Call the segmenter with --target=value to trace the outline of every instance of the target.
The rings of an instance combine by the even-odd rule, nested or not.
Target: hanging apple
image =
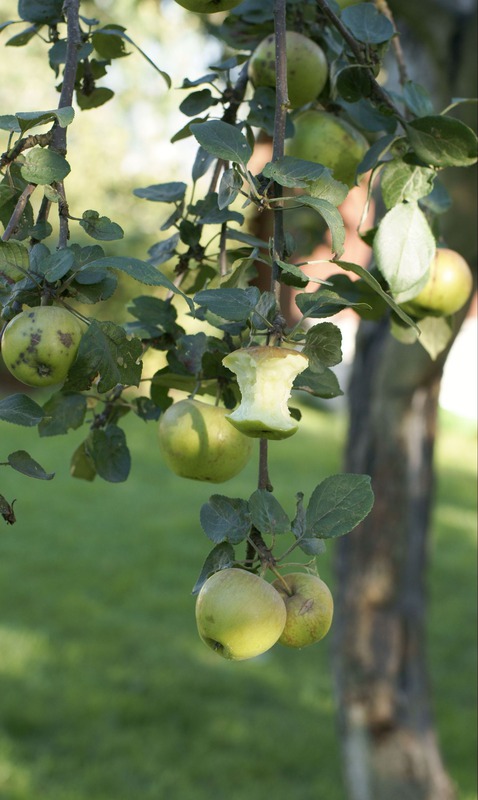
[[[327,60],[323,51],[318,44],[302,34],[292,31],[286,31],[287,82],[289,102],[292,108],[297,108],[316,99],[323,89],[326,83],[328,74],[328,67]],[[275,63],[275,34],[271,34],[261,41],[253,53],[249,63],[249,76],[254,86],[258,87],[262,86],[274,88],[276,84]]]
[[[55,306],[40,306],[23,311],[12,319],[7,325],[2,336],[1,347],[2,355],[6,366],[13,376],[26,385],[37,387],[43,387],[63,383],[76,356],[83,330],[82,323],[68,310]]]
[[[225,659],[234,660],[244,660],[262,654],[275,644],[283,631],[286,619],[286,608],[281,596],[271,584],[254,574],[238,568],[229,568],[215,573],[205,581],[199,593],[196,604],[196,620],[200,638],[211,648]]]
[[[232,427],[226,417],[228,410],[190,398],[175,403],[166,410],[159,420],[159,441],[161,450],[167,465],[173,472],[182,477],[215,483],[223,482],[231,479],[243,469],[251,457],[253,447],[250,439]]]
[[[236,375],[241,395],[241,404],[226,417],[232,425],[247,436],[270,439],[284,439],[294,434],[298,428],[298,422],[292,418],[287,404],[295,377],[308,366],[308,359],[301,352],[286,348],[267,346],[260,346],[235,350],[223,359],[223,364]]]
[[[437,248],[434,258],[430,266],[430,274],[427,282],[419,294],[403,305],[404,310],[419,318],[430,315],[441,316],[454,314],[463,307],[469,298],[473,287],[473,280],[471,271],[465,259],[457,252],[448,248]]]
[[[282,597],[286,607],[287,615],[285,626],[279,640],[281,644],[295,648],[301,648],[320,641],[327,633],[331,626],[333,614],[333,599],[330,591],[326,584],[316,575],[296,572],[285,575],[284,580],[288,587],[289,593],[280,579],[274,580],[273,585]]]

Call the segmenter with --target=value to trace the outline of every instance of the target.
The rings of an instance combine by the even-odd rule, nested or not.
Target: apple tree
[[[128,413],[159,427],[164,455],[178,475],[218,483],[231,477],[228,467],[239,451],[239,470],[250,455],[250,439],[259,439],[258,482],[246,499],[214,493],[199,512],[201,526],[212,547],[193,588],[198,595],[198,627],[204,641],[225,658],[244,658],[264,651],[293,628],[286,644],[299,647],[321,639],[330,625],[331,607],[315,565],[328,540],[343,536],[365,521],[373,506],[372,487],[396,480],[383,468],[380,481],[366,459],[350,459],[350,471],[324,479],[307,500],[296,486],[296,516],[291,520],[274,495],[267,453],[300,426],[300,409],[288,406],[289,395],[304,392],[326,400],[343,394],[333,369],[342,359],[340,328],[331,320],[341,309],[352,308],[385,340],[435,359],[445,353],[454,335],[457,308],[422,301],[434,274],[440,216],[450,205],[440,177],[444,169],[468,167],[476,162],[476,134],[454,114],[462,99],[436,109],[425,87],[407,77],[391,12],[384,0],[342,7],[333,0],[247,0],[240,4],[221,0],[180,2],[190,11],[205,14],[206,27],[224,43],[224,57],[203,76],[183,77],[185,124],[172,139],[190,138],[197,144],[188,182],[169,181],[136,188],[131,203],[132,218],[144,202],[158,203],[170,210],[160,238],[142,259],[108,254],[108,243],[122,237],[121,227],[99,210],[69,208],[68,130],[78,115],[112,100],[113,92],[102,84],[112,63],[130,48],[149,60],[166,90],[172,84],[164,64],[156,65],[129,36],[120,19],[115,25],[83,14],[78,0],[19,0],[17,18],[2,24],[7,46],[27,47],[32,38],[41,35],[59,94],[49,109],[6,113],[0,119],[5,145],[0,161],[0,217],[4,230],[0,247],[0,290],[3,362],[13,376],[27,386],[51,387],[50,397],[40,405],[29,390],[6,392],[0,401],[0,420],[37,428],[42,438],[84,428],[84,440],[70,458],[73,479],[126,481],[132,464],[122,420]],[[340,207],[358,181],[368,184],[368,203],[376,192],[381,210],[372,228],[359,231],[373,258],[370,270],[343,258],[346,233]],[[299,207],[311,210],[328,230],[334,274],[325,282],[314,278],[289,225],[290,213]],[[259,640],[251,650],[224,640],[251,591],[255,609],[276,607],[274,636],[253,613],[246,624],[246,641]],[[129,323],[105,318],[103,306],[116,292],[119,272],[133,278],[141,288],[128,304]],[[37,479],[53,478],[25,452],[1,453],[2,464]],[[400,60],[401,86],[389,92],[377,78],[389,50]],[[203,613],[215,586],[225,615],[220,631],[205,630]],[[387,772],[382,786],[374,773],[359,798],[390,798],[391,773]],[[142,359],[148,349],[166,353],[166,367],[146,375]],[[271,219],[271,236],[255,237],[247,226],[252,213]],[[271,139],[270,159],[257,171],[253,167],[256,142]],[[305,572],[288,577],[287,558],[293,550],[301,553]],[[282,302],[292,286],[296,309],[294,323],[286,318]],[[8,523],[16,521],[12,501],[0,495],[0,512]],[[466,303],[471,289],[467,266],[459,303]],[[208,15],[226,11],[219,25],[210,26]],[[76,240],[79,228],[93,240],[87,247]],[[426,796],[414,775],[412,798]],[[20,31],[11,36],[11,26],[20,22]]]

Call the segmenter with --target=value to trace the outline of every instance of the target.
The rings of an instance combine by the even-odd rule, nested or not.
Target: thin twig
[[[25,150],[37,146],[44,147],[50,144],[53,132],[49,131],[47,133],[27,136],[22,138],[17,141],[14,147],[2,154],[0,158],[0,169],[10,164]]]
[[[10,237],[14,234],[31,195],[36,188],[36,184],[28,183],[19,198],[9,221],[2,236],[2,241],[8,241]]]
[[[287,79],[286,32],[286,0],[275,0],[274,11],[276,86],[276,106],[275,111],[272,161],[282,158],[284,149],[287,109],[289,105]],[[283,211],[279,206],[274,214],[273,229],[273,242],[271,288],[279,307],[280,299],[280,269],[278,261],[284,260],[285,239],[284,234]],[[282,187],[274,182],[272,186],[272,198],[277,199],[282,195]]]
[[[387,0],[375,0],[375,3],[377,10],[387,17],[394,27],[395,34],[391,42],[398,68],[399,74],[399,80],[402,87],[405,85],[408,79],[407,69],[399,35],[397,30],[392,12],[388,4]]]

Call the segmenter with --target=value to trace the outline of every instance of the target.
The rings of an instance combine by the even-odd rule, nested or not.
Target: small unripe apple
[[[310,109],[300,113],[294,121],[295,132],[292,138],[286,141],[286,149],[287,155],[318,163],[332,170],[334,178],[350,187],[354,186],[356,170],[369,146],[367,141],[363,135],[347,121],[327,112]]]
[[[284,439],[294,434],[298,428],[298,422],[291,417],[287,403],[290,396],[293,382],[297,375],[308,367],[308,358],[301,353],[288,348],[261,346],[241,349],[232,352],[223,359],[223,364],[236,375],[241,395],[241,403],[227,418],[231,424],[249,437],[272,439]]]
[[[164,412],[159,421],[159,441],[161,450],[167,465],[173,472],[182,477],[215,483],[224,482],[234,477],[244,468],[252,454],[252,444],[249,438],[233,428],[226,418],[228,411],[224,408],[212,405],[193,399],[186,399],[175,403]]]
[[[287,615],[284,629],[279,639],[279,643],[294,648],[301,648],[320,641],[327,633],[331,626],[333,614],[333,599],[329,588],[318,576],[306,573],[292,573],[284,576],[284,580],[288,587],[289,594],[280,578],[274,581],[273,585],[282,597],[286,607]]]
[[[209,14],[227,11],[239,5],[243,0],[176,0],[177,3],[188,10],[196,13]]]
[[[27,385],[37,387],[46,387],[64,382],[69,370],[75,359],[83,331],[82,323],[71,313],[65,309],[55,306],[41,306],[23,311],[12,319],[5,328],[1,343],[3,359],[7,368],[15,378]]]
[[[430,272],[428,280],[421,292],[402,306],[404,310],[417,317],[450,315],[455,313],[463,307],[469,298],[473,287],[473,280],[471,271],[465,259],[457,252],[447,248],[437,248],[435,256],[430,266]]]
[[[287,76],[288,96],[291,107],[296,108],[315,100],[322,91],[326,83],[328,74],[328,67],[327,60],[323,51],[315,42],[299,33],[292,31],[286,31],[286,38]],[[250,79],[255,87],[263,86],[272,88],[276,87],[275,56],[275,34],[270,34],[259,43],[250,60],[248,70]]]
[[[271,584],[254,574],[238,568],[229,568],[215,573],[205,581],[199,593],[196,604],[196,618],[199,636],[207,645],[224,658],[231,660],[244,660],[262,654],[275,644],[283,631],[286,619],[286,608],[281,596]]]

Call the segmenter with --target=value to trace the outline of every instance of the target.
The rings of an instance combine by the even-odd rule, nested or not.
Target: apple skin
[[[471,271],[465,259],[457,252],[447,248],[438,248],[431,264],[429,278],[423,289],[413,298],[401,306],[407,313],[420,318],[427,316],[444,316],[454,314],[463,307],[469,298],[473,287],[473,280]]]
[[[171,470],[181,477],[217,483],[229,480],[239,473],[245,466],[251,457],[253,446],[250,439],[232,427],[226,417],[228,411],[224,408],[207,404],[194,399],[186,399],[175,403],[166,410],[159,420],[159,441],[161,450],[166,463]]]
[[[195,13],[209,14],[227,11],[239,5],[243,0],[174,0],[184,8]]]
[[[355,176],[356,170],[369,147],[368,143],[364,136],[348,122],[324,111],[310,109],[299,114],[294,120],[295,133],[293,137],[286,142],[286,155],[318,163],[332,170],[333,176],[336,180],[346,184],[349,188],[355,185]]]
[[[283,630],[286,619],[286,608],[281,596],[271,584],[254,574],[238,568],[229,568],[215,573],[203,584],[196,601],[196,619],[199,635],[206,645],[224,658],[230,660],[244,660],[260,655],[272,647],[278,640]]]
[[[26,385],[37,387],[45,387],[63,383],[76,356],[83,331],[82,323],[71,313],[65,309],[55,306],[40,306],[23,311],[12,319],[6,327],[2,339],[2,354],[6,366],[13,376]]]
[[[290,437],[298,430],[298,422],[291,417],[287,404],[295,377],[308,366],[308,358],[301,353],[292,349],[268,346],[260,346],[239,349],[228,354],[223,360],[223,365],[236,374],[241,394],[241,403],[227,418],[233,426],[249,437],[278,440]]]
[[[324,52],[315,42],[299,33],[292,31],[286,31],[287,78],[289,102],[292,108],[297,108],[316,99],[323,89],[326,83],[328,74],[328,64]],[[248,70],[250,79],[255,87],[265,86],[275,89],[276,84],[275,63],[275,38],[273,33],[259,43],[250,60]]]
[[[329,631],[332,622],[333,612],[333,599],[329,588],[317,575],[296,572],[283,576],[292,594],[288,595],[282,582],[278,578],[272,584],[283,598],[287,612],[286,624],[278,642],[292,648],[301,648],[320,641]]]

